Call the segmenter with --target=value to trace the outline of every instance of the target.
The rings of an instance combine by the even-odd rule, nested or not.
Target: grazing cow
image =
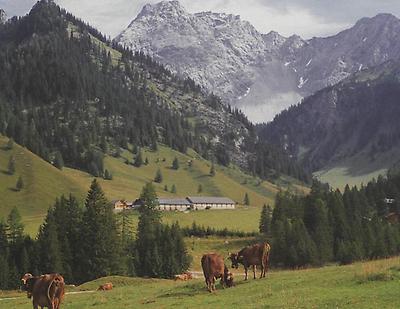
[[[185,272],[185,273],[179,275],[175,275],[175,276],[174,280],[177,281],[187,281],[193,279],[193,275],[189,272]]]
[[[49,274],[38,276],[34,276],[30,274],[26,274],[21,278],[22,283],[22,287],[27,293],[27,297],[32,299],[33,308],[38,309],[39,305],[42,309],[45,307],[52,309],[59,309],[60,305],[63,300],[65,293],[65,284],[64,279],[61,275],[57,274]]]
[[[205,282],[209,291],[210,292],[215,291],[215,280],[221,278],[221,282],[222,286],[233,287],[233,276],[228,270],[224,263],[223,257],[214,253],[206,254],[202,256],[201,263],[205,280]]]
[[[232,268],[239,268],[239,263],[243,265],[245,270],[245,280],[249,279],[248,278],[248,269],[251,265],[253,268],[254,279],[256,279],[256,266],[260,266],[261,270],[260,278],[264,278],[268,269],[269,256],[271,247],[267,242],[262,244],[257,244],[244,248],[240,251],[238,253],[234,253],[230,254],[229,258],[232,263]]]
[[[108,291],[113,289],[113,284],[111,283],[107,283],[100,285],[98,289],[98,291]]]

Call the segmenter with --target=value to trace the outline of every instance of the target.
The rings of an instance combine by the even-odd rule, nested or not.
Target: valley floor
[[[94,291],[100,283],[113,282],[116,288],[109,292],[92,292],[80,294],[68,294],[62,307],[67,309],[102,308],[106,309],[117,308],[400,308],[400,300],[398,296],[400,275],[400,257],[391,259],[362,263],[346,266],[330,266],[317,269],[312,269],[292,271],[271,271],[266,279],[244,281],[241,275],[236,275],[236,287],[224,290],[217,284],[217,292],[211,294],[206,291],[203,279],[198,279],[188,282],[175,282],[171,280],[163,280],[113,277],[105,278],[85,284],[76,290]],[[23,293],[12,293],[4,294],[0,293],[0,297],[18,297],[10,300],[0,300],[0,308],[31,308],[30,302]]]

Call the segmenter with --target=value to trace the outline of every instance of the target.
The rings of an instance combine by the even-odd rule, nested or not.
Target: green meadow
[[[382,260],[345,266],[329,266],[317,269],[271,271],[265,279],[260,279],[244,281],[241,274],[236,274],[236,286],[228,289],[223,289],[217,283],[217,292],[210,294],[206,289],[203,279],[199,278],[188,282],[177,282],[170,280],[140,279],[136,278],[113,277],[103,278],[83,285],[69,292],[87,291],[81,294],[67,294],[62,308],[69,309],[76,309],[97,308],[101,309],[124,308],[308,308],[399,308],[400,300],[398,296],[400,273],[400,258],[393,258]],[[30,301],[21,293],[14,292],[2,295],[2,297],[17,297],[17,299],[0,301],[1,308],[31,308]],[[116,286],[111,292],[100,292],[94,291],[100,283],[111,282]]]

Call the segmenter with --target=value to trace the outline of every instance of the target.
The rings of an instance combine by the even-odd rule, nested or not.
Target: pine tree
[[[179,169],[179,162],[177,157],[175,157],[172,164],[172,169],[177,170]]]
[[[85,236],[81,239],[81,248],[80,255],[82,279],[85,281],[113,274],[118,274],[120,269],[120,244],[115,216],[111,205],[106,199],[104,193],[96,179],[94,179],[92,183],[85,202],[85,209],[83,215],[81,234]]]
[[[210,176],[214,177],[216,175],[216,171],[215,168],[214,163],[212,163],[209,174],[210,174]]]
[[[112,173],[107,170],[109,169],[105,169],[104,175],[104,179],[107,180],[112,180],[113,178],[112,174],[110,174]]]
[[[13,175],[14,174],[16,169],[15,164],[15,160],[14,156],[10,156],[8,163],[8,173],[9,175]]]
[[[57,227],[54,215],[54,209],[49,209],[45,222],[41,227],[38,236],[38,243],[40,255],[40,269],[42,273],[62,273],[64,272],[61,253],[61,247],[59,242],[58,235]]]
[[[145,159],[145,160],[144,164],[147,165],[149,165],[149,160],[147,156]]]
[[[61,152],[57,151],[55,155],[54,164],[55,167],[61,170],[62,170],[64,166],[64,162]]]
[[[158,208],[158,201],[154,186],[150,183],[145,185],[140,196],[140,200],[142,201],[142,205],[139,209],[140,214],[137,233],[136,244],[136,251],[134,255],[135,259],[135,268],[139,276],[159,277],[160,259],[157,238],[157,232],[161,225],[161,218]]]
[[[199,184],[198,186],[197,193],[202,193],[203,191],[203,189],[202,184]]]
[[[272,211],[271,207],[264,204],[261,214],[259,226],[259,229],[260,233],[267,234],[269,234],[271,231]]]
[[[250,201],[248,193],[246,191],[244,198],[244,205],[249,206],[250,205]]]
[[[164,191],[167,192],[168,192],[168,186],[166,184],[164,187]]]
[[[21,176],[19,176],[19,177],[16,184],[16,189],[17,191],[21,191],[24,187],[24,185],[23,180]]]
[[[7,236],[10,243],[13,244],[23,239],[24,228],[19,211],[16,207],[14,207],[9,214],[7,218]]]
[[[160,169],[158,169],[155,176],[154,181],[157,183],[162,183],[163,179],[163,177]]]
[[[177,193],[177,189],[174,183],[171,188],[171,193],[176,194]]]

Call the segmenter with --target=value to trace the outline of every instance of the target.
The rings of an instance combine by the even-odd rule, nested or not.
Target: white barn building
[[[196,210],[211,209],[235,209],[235,207],[236,203],[232,200],[228,198],[224,197],[187,197],[187,200],[191,203],[192,207],[192,209]]]

